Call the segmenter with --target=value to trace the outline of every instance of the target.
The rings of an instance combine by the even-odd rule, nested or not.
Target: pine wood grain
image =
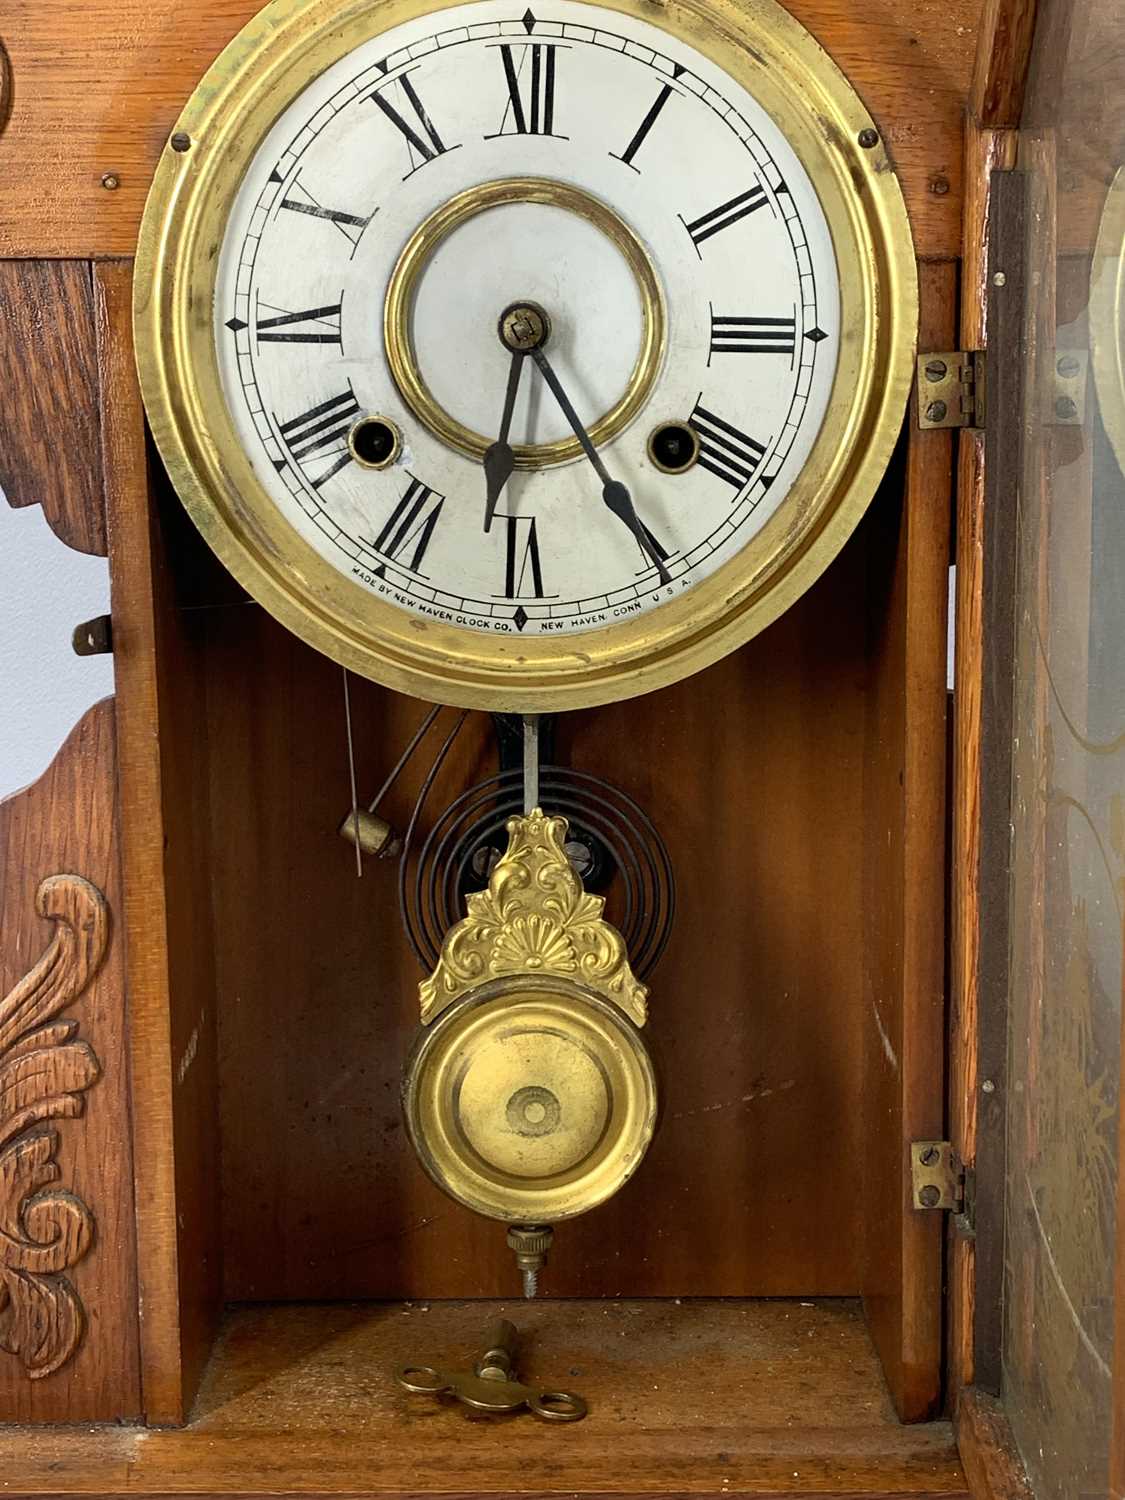
[[[241,1495],[460,1496],[560,1495],[632,1497],[664,1495],[835,1496],[840,1500],[967,1499],[968,1491],[948,1424],[903,1428],[895,1420],[857,1304],[649,1302],[496,1304],[482,1303],[241,1309],[229,1318],[190,1425],[181,1432],[101,1431],[61,1435],[0,1432],[0,1467],[21,1494]],[[390,1374],[400,1363],[465,1359],[501,1309],[521,1327],[520,1374],[576,1390],[590,1402],[587,1420],[561,1430],[523,1416],[483,1419],[458,1406],[398,1391]]]
[[[106,541],[100,470],[98,384],[96,372],[93,301],[89,265],[80,262],[0,261],[0,366],[4,371],[3,398],[0,402],[0,488],[13,508],[39,504],[54,532],[70,546],[82,552],[105,555]]]
[[[73,1193],[92,1213],[95,1223],[93,1244],[66,1274],[85,1310],[85,1330],[75,1354],[55,1373],[32,1381],[18,1357],[0,1350],[0,1422],[66,1423],[136,1418],[140,1412],[132,1178],[129,1130],[123,946],[115,787],[113,701],[108,699],[91,708],[72,732],[43,776],[30,787],[0,803],[0,995],[5,995],[41,956],[52,933],[35,908],[36,889],[44,878],[60,874],[79,874],[105,896],[110,928],[108,949],[92,980],[58,1018],[78,1023],[77,1035],[96,1057],[101,1074],[85,1091],[83,1113],[57,1122],[59,1188]]]
[[[919,1420],[935,1411],[940,1392],[941,1334],[941,1217],[913,1209],[909,1142],[941,1137],[944,1107],[941,1072],[934,1062],[943,1048],[946,633],[952,458],[950,433],[919,431],[912,406],[906,435],[903,506],[875,513],[882,532],[869,574],[868,606],[872,641],[864,778],[865,914],[863,1015],[866,1055],[864,1083],[864,1258],[862,1286],[868,1316],[897,1408],[904,1420]],[[956,303],[956,269],[950,265],[921,266],[919,348],[945,348],[953,335]]]
[[[259,0],[171,0],[160,7],[136,0],[7,0],[0,32],[12,72],[10,117],[0,133],[0,256],[100,257],[133,254],[140,214],[156,161],[187,98],[214,57],[260,7]],[[979,0],[897,0],[875,12],[845,0],[791,0],[789,7],[848,75],[880,126],[901,175],[920,255],[955,256],[959,246],[962,116],[969,88]],[[106,173],[120,183],[113,191],[101,185]]]
[[[191,677],[179,669],[173,621],[165,610],[160,549],[154,538],[144,425],[131,342],[131,262],[115,262],[95,268],[103,429],[103,457],[109,526],[118,726],[121,829],[133,1095],[144,1407],[150,1423],[181,1421],[210,1344],[218,1303],[216,1143],[212,989],[206,891],[207,863],[200,842],[207,821],[181,768],[198,756],[198,717],[192,715]]]

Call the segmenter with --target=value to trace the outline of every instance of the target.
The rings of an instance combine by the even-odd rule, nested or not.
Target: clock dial
[[[357,47],[290,102],[254,157],[229,217],[216,285],[215,335],[227,402],[242,443],[277,508],[330,564],[396,607],[467,628],[528,635],[584,632],[659,606],[696,585],[739,551],[780,506],[807,458],[826,411],[839,347],[839,285],[828,225],[808,175],[778,127],[748,92],[692,48],[645,23],[598,7],[540,4],[535,11],[486,0],[404,24]],[[640,528],[602,504],[603,482],[578,446],[566,415],[537,368],[523,372],[509,438],[522,457],[485,529],[484,448],[498,432],[511,355],[496,334],[503,311],[517,300],[538,304],[550,318],[546,354],[614,480],[627,487]],[[396,461],[378,468],[360,462],[350,435],[363,417],[380,417],[401,439]],[[671,474],[652,435],[678,428],[690,461]],[[400,315],[387,326],[383,303],[403,280]],[[409,270],[397,269],[413,236]]]
[[[170,212],[209,225],[217,251],[201,265],[202,234],[172,233],[179,254],[207,289],[207,319],[191,297],[188,367],[145,387],[161,447],[200,447],[172,470],[194,514],[223,515],[207,532],[256,592],[299,629],[302,615],[332,617],[321,644],[375,676],[452,700],[538,706],[564,678],[588,702],[644,688],[652,651],[680,658],[665,681],[744,638],[798,591],[839,545],[887,459],[906,387],[914,285],[879,240],[902,205],[881,153],[868,171],[857,130],[831,132],[785,68],[816,46],[786,17],[760,42],[786,52],[717,48],[697,5],[654,26],[643,3],[604,6],[557,0],[521,10],[498,0],[426,10],[353,0],[332,39],[298,24],[284,87],[265,67],[284,27],[239,48],[246,101],[229,69],[184,117],[200,180]],[[161,411],[175,382],[200,388],[202,442]],[[633,685],[594,681],[626,660],[641,674]],[[140,343],[165,338],[156,325],[139,316]],[[688,638],[705,632],[714,644],[681,656]],[[410,676],[418,653],[427,658],[424,684]],[[833,72],[855,120],[867,120]],[[159,180],[145,228],[161,211]],[[169,271],[164,299],[182,296]],[[840,156],[819,172],[816,152]]]

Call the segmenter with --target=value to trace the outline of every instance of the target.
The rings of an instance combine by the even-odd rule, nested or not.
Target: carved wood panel
[[[0,1422],[109,1420],[140,1414],[132,1174],[124,1045],[124,995],[116,838],[115,738],[112,700],[104,700],[83,716],[40,781],[0,804],[0,1036]]]
[[[108,913],[103,893],[79,876],[59,874],[44,878],[36,893],[36,910],[55,930],[40,959],[0,1003],[0,1348],[19,1358],[32,1379],[50,1376],[75,1354],[85,1330],[85,1308],[66,1274],[89,1251],[95,1235],[95,1218],[88,1205],[62,1182],[58,1163],[59,1131],[48,1123],[82,1116],[85,1091],[100,1078],[100,1064],[89,1044],[78,1036],[79,1022],[59,1015],[81,996],[103,962],[108,938]]]

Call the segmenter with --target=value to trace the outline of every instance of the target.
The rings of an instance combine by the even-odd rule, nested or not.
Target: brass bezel
[[[384,306],[384,343],[390,368],[401,395],[415,415],[438,439],[479,462],[494,439],[475,433],[453,417],[434,399],[419,370],[410,330],[414,291],[420,274],[443,240],[475,215],[515,203],[545,204],[573,212],[597,228],[618,249],[633,275],[642,302],[642,339],[636,362],[620,398],[587,429],[596,446],[609,441],[629,424],[645,404],[661,367],[664,352],[666,319],[661,286],[644,246],[612,208],[583,190],[565,182],[531,176],[496,179],[473,186],[444,203],[419,226],[402,251],[391,274]],[[582,454],[581,444],[572,436],[549,443],[512,446],[517,468],[539,468],[574,460]]]
[[[882,142],[855,92],[809,33],[773,0],[603,0],[602,5],[679,36],[747,87],[781,127],[818,191],[832,235],[840,277],[842,328],[835,380],[823,429],[786,501],[739,554],[705,580],[656,609],[579,635],[530,637],[479,631],[424,619],[382,600],[335,569],[280,516],[235,438],[221,389],[213,338],[215,253],[229,204],[261,140],[291,96],[369,36],[426,13],[439,14],[457,0],[273,0],[225,49],[190,99],[172,132],[190,137],[190,150],[163,152],[142,221],[136,265],[135,322],[138,369],[152,431],[173,483],[210,546],[254,596],[298,636],[358,673],[429,700],[497,710],[558,711],[624,698],[671,683],[710,664],[764,628],[809,587],[840,549],[872,497],[897,440],[912,376],[917,318],[916,267],[903,197]]]
[[[421,1029],[404,1071],[402,1097],[409,1139],[429,1176],[445,1192],[472,1211],[508,1223],[554,1224],[587,1212],[615,1194],[639,1167],[656,1129],[658,1101],[655,1071],[640,1032],[620,1009],[583,984],[563,976],[520,973],[479,985]],[[608,1073],[616,1073],[615,1118],[608,1120],[594,1160],[546,1180],[511,1176],[487,1164],[462,1137],[456,1123],[458,1081],[451,1074],[458,1046],[476,1030],[490,1039],[511,1026],[513,1015],[520,1010],[549,1012],[553,1030],[583,1046],[593,1043],[599,1048],[598,1065]],[[549,1085],[555,1080],[537,1077],[537,1081]]]

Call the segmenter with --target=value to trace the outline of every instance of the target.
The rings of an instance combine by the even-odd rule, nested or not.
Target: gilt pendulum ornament
[[[525,1295],[533,1296],[550,1247],[554,1224],[589,1210],[613,1195],[638,1168],[656,1125],[657,1097],[653,1067],[641,1034],[647,1016],[647,988],[634,977],[620,932],[603,919],[604,899],[588,893],[564,850],[568,821],[536,809],[507,821],[508,847],[489,877],[488,889],[467,896],[467,915],[448,931],[434,972],[420,985],[422,1028],[405,1071],[404,1104],[410,1138],[424,1167],[437,1184],[461,1204],[509,1225],[508,1240],[524,1279]]]

